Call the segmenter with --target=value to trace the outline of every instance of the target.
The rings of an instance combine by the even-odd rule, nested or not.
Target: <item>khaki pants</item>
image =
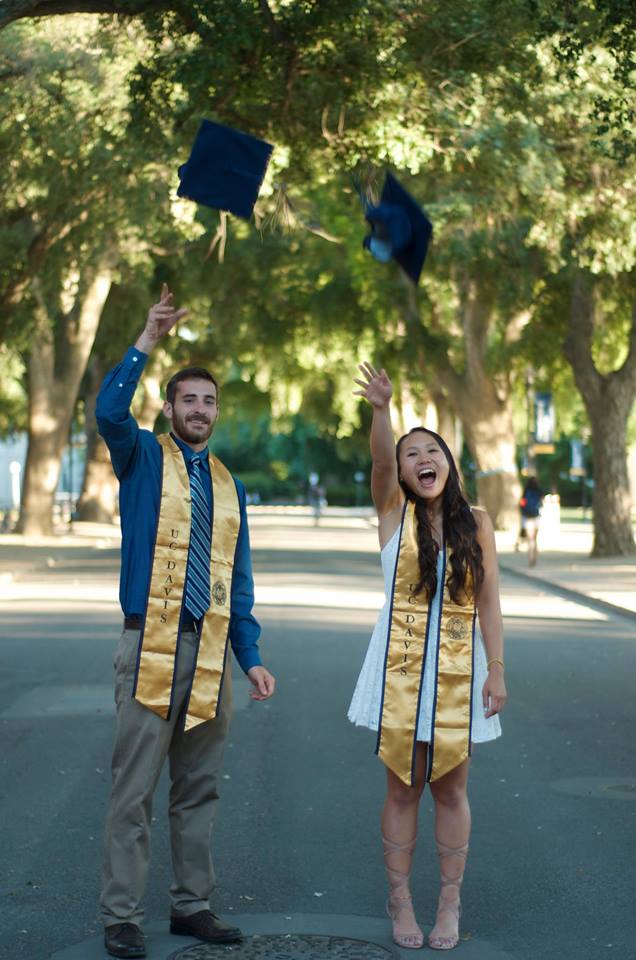
[[[177,658],[173,703],[170,719],[166,721],[132,698],[139,634],[139,630],[123,630],[115,655],[115,698],[117,710],[117,731],[112,763],[112,791],[106,822],[102,871],[101,916],[105,926],[128,921],[139,924],[143,918],[141,902],[145,890],[150,854],[150,830],[153,795],[164,761],[168,756],[171,783],[169,808],[173,882],[170,889],[171,911],[186,916],[209,907],[209,898],[215,884],[210,847],[210,837],[218,800],[217,781],[230,719],[232,698],[230,665],[226,666],[221,703],[217,717],[185,733],[183,727],[185,708],[196,657],[196,635],[192,632],[182,632]]]

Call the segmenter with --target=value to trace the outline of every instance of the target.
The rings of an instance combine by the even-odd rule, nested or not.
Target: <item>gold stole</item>
[[[191,506],[189,476],[181,450],[169,435],[158,436],[162,449],[162,482],[161,499],[147,607],[133,697],[166,720],[170,709],[189,548],[191,521]],[[188,702],[185,729],[189,729],[216,716],[224,671],[230,616],[231,585],[234,556],[240,524],[240,507],[235,483],[230,473],[218,459],[209,455],[213,495],[213,516],[210,567],[211,605],[204,617],[200,629],[195,671]]]
[[[435,781],[457,766],[470,755],[475,604],[470,598],[472,577],[468,575],[466,605],[455,604],[450,597],[446,583],[447,553],[442,568],[442,589],[429,601],[424,591],[414,593],[419,574],[415,504],[407,501],[403,512],[399,548],[394,577],[390,623],[385,661],[382,706],[376,751],[385,764],[406,784],[413,785],[417,726],[427,646],[437,640],[430,635],[432,604],[439,604],[437,656],[431,742],[428,749],[427,781]]]

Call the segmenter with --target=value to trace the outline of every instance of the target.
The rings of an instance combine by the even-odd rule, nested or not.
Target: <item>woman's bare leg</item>
[[[410,897],[409,881],[412,859],[416,841],[419,803],[425,784],[426,754],[427,745],[419,742],[416,746],[415,784],[412,788],[404,783],[387,767],[387,793],[382,815],[381,824],[386,866],[390,890],[387,908],[393,922],[393,938],[401,947],[420,948],[423,944],[423,934],[416,921]]]
[[[528,549],[528,564],[532,567],[536,565],[538,554],[537,540],[538,530],[538,523],[534,520],[529,520],[527,527]]]
[[[440,862],[441,888],[436,922],[429,936],[429,944],[436,949],[450,949],[456,945],[459,937],[460,890],[463,877],[471,827],[471,816],[467,793],[468,772],[470,760],[468,759],[455,769],[430,785],[435,805],[435,835]]]

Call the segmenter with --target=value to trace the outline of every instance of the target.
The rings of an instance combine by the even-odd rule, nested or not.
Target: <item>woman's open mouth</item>
[[[435,470],[431,468],[424,468],[418,472],[417,477],[419,481],[423,486],[428,487],[432,486],[435,482],[437,475]]]

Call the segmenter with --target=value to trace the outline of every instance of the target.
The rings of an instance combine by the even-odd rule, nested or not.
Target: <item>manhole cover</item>
[[[551,783],[551,787],[558,792],[585,797],[603,799],[629,800],[636,801],[636,780],[632,778],[605,778],[587,777],[558,780]]]
[[[629,794],[636,794],[636,784],[628,783],[616,783],[607,785],[604,789],[607,791],[612,791]]]
[[[289,934],[280,935],[259,935],[248,937],[238,944],[223,945],[199,944],[183,949],[171,954],[168,960],[241,960],[394,960],[395,954],[391,951],[374,943],[353,939],[315,935]]]

